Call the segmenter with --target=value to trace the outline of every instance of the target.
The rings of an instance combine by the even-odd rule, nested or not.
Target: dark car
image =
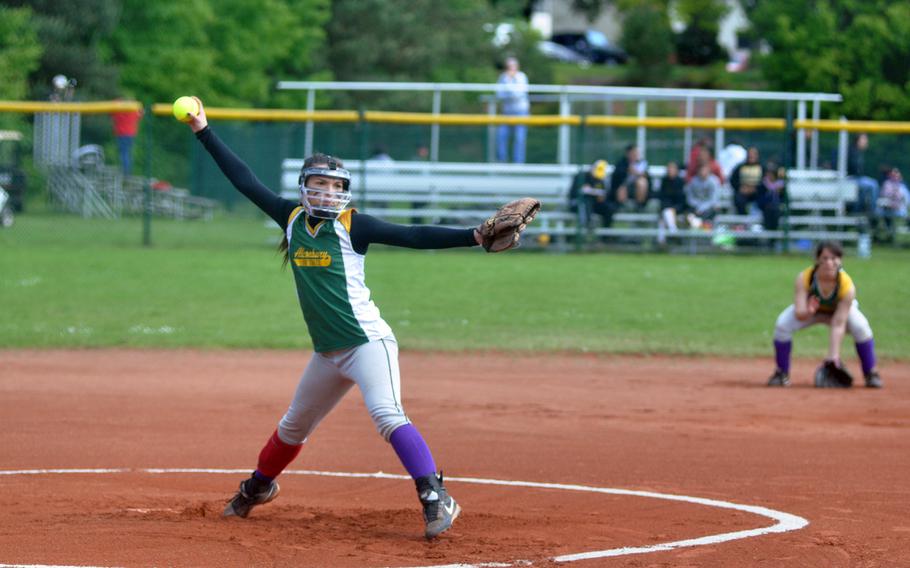
[[[621,48],[611,43],[603,33],[596,30],[588,30],[584,32],[565,32],[553,34],[551,41],[563,45],[584,56],[593,62],[602,64],[617,63],[626,63],[629,55]]]
[[[590,66],[591,62],[588,58],[572,49],[551,41],[539,41],[537,44],[538,51],[546,58],[566,63],[573,63],[582,67],[586,67]]]

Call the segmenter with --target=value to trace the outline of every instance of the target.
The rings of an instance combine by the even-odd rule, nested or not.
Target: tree
[[[32,19],[32,11],[27,8],[12,8],[0,6],[0,99],[20,100],[26,97],[28,90],[28,76],[39,67],[42,50],[35,25]]]
[[[678,0],[674,6],[677,14],[686,26],[677,38],[676,47],[678,62],[682,64],[693,65],[704,65],[726,58],[726,54],[717,40],[721,20],[729,10],[724,0]]]
[[[584,15],[589,22],[594,22],[600,15],[610,2],[609,0],[572,0],[572,9]]]
[[[117,29],[105,46],[109,59],[122,70],[122,88],[142,100],[169,101],[182,94],[195,94],[212,106],[269,106],[279,99],[274,84],[281,79],[302,79],[321,65],[324,42],[323,26],[329,15],[329,0],[265,0],[255,3],[238,0],[158,0],[154,2],[139,0],[123,0],[124,9]]]
[[[118,71],[100,56],[99,45],[115,28],[121,4],[116,0],[82,0],[78,2],[61,2],[53,0],[7,0],[6,5],[29,7],[33,13],[32,20],[37,31],[40,43],[44,47],[39,67],[30,76],[30,97],[45,100],[51,91],[51,78],[59,73],[78,80],[79,99],[109,98],[116,88]]]
[[[885,0],[817,0],[813,2],[793,2],[789,0],[764,0],[745,5],[757,37],[763,37],[772,50],[758,61],[764,75],[771,87],[779,90],[837,92],[843,95],[845,101],[832,115],[843,114],[853,119],[910,120],[910,100],[906,95],[910,86],[910,4]]]
[[[652,86],[663,84],[669,75],[670,57],[673,51],[673,35],[666,9],[656,3],[642,3],[626,10],[622,32],[621,44],[630,56],[628,79],[634,83]]]
[[[139,0],[124,0],[122,13],[116,30],[105,44],[105,51],[109,61],[121,69],[121,88],[130,95],[144,101],[172,101],[179,95],[190,94],[202,97],[209,103],[217,103],[222,96],[226,101],[231,95],[223,95],[215,90],[213,77],[216,73],[215,54],[208,37],[207,28],[216,18],[208,0],[162,0],[154,2]]]

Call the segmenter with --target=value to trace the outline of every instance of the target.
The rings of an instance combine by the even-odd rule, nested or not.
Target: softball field
[[[326,420],[281,479],[282,495],[244,520],[220,517],[225,502],[255,464],[257,452],[280,418],[309,353],[288,351],[6,350],[0,358],[0,504],[0,566],[321,566],[354,567],[469,566],[910,566],[910,485],[910,362],[884,362],[885,390],[816,390],[809,385],[815,359],[795,360],[792,389],[766,388],[767,359],[402,352],[401,361],[405,408],[429,442],[464,512],[451,531],[430,544],[423,539],[419,503],[393,452],[375,432],[355,389]]]

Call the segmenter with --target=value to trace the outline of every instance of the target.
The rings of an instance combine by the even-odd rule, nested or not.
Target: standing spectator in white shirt
[[[528,116],[530,112],[530,105],[528,95],[528,79],[525,73],[519,70],[519,61],[514,57],[508,57],[505,62],[505,69],[500,75],[497,82],[498,86],[496,95],[502,106],[502,114],[508,116]],[[527,131],[527,125],[514,125],[504,124],[499,126],[497,133],[497,160],[501,162],[508,162],[510,133],[512,138],[512,157],[514,163],[524,163]]]

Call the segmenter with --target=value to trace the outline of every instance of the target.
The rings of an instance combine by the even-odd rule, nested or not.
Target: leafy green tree
[[[332,19],[329,25],[329,50],[330,64],[339,80],[405,80],[454,81],[471,79],[477,68],[489,66],[491,59],[491,46],[482,25],[492,20],[492,12],[484,0],[459,0],[441,3],[430,0],[335,0],[332,4]]]
[[[578,12],[584,15],[589,22],[594,22],[611,2],[608,0],[572,0],[571,5],[574,11]]]
[[[54,0],[5,0],[8,6],[29,7],[33,13],[32,20],[38,32],[39,41],[44,48],[39,66],[30,77],[30,97],[45,100],[51,91],[51,78],[59,73],[78,80],[78,98],[85,99],[109,98],[116,89],[117,79],[117,69],[102,59],[99,53],[99,44],[113,32],[119,15],[120,5],[119,0],[81,0],[77,2],[62,2]]]
[[[39,68],[42,51],[35,25],[31,18],[33,14],[29,8],[12,8],[0,6],[0,99],[20,100],[25,98],[28,91],[28,75]]]
[[[673,51],[673,35],[666,9],[656,3],[642,3],[625,11],[625,16],[620,43],[630,56],[630,60],[627,75],[629,81],[640,85],[656,86],[665,82],[669,74],[670,58]]]
[[[32,18],[32,11],[27,8],[11,8],[0,6],[0,99],[19,100],[27,98],[29,75],[39,67],[42,51],[38,38],[37,30]],[[25,118],[20,115],[3,113],[0,117],[0,129],[24,129]]]
[[[213,87],[233,104],[242,105],[269,106],[274,99],[276,82],[285,79],[306,79],[311,72],[320,66],[325,39],[323,28],[330,15],[329,0],[262,0],[252,3],[247,0],[222,0],[216,3],[218,15],[208,26],[207,31],[214,54],[214,61],[218,71],[213,78]]]
[[[676,42],[677,58],[680,64],[697,65],[704,65],[726,58],[726,53],[717,40],[721,19],[730,11],[724,0],[678,0],[674,5],[675,12],[685,25],[685,29],[678,36]]]
[[[302,79],[321,65],[325,39],[322,29],[329,16],[329,0],[264,0],[254,3],[238,0],[158,0],[154,2],[123,0],[124,9],[116,31],[106,46],[108,58],[122,70],[122,85],[125,91],[144,100],[169,101],[182,94],[195,94],[213,106],[271,106],[278,98],[274,85],[280,79]]]
[[[215,66],[216,56],[207,33],[207,27],[215,22],[215,15],[208,0],[164,0],[153,2],[138,0],[124,0],[122,15],[116,30],[105,47],[109,60],[121,69],[122,87],[126,93],[143,101],[170,101],[183,94],[195,94],[212,103],[219,104],[221,97],[230,98],[215,91],[213,78],[217,71]]]
[[[842,114],[855,119],[898,120],[910,119],[910,48],[910,3],[884,0],[817,0],[813,2],[795,2],[788,0],[764,0],[745,5],[757,37],[763,37],[771,47],[771,53],[758,59],[759,65],[772,88],[780,90],[838,92],[844,96],[844,103],[831,114]]]

